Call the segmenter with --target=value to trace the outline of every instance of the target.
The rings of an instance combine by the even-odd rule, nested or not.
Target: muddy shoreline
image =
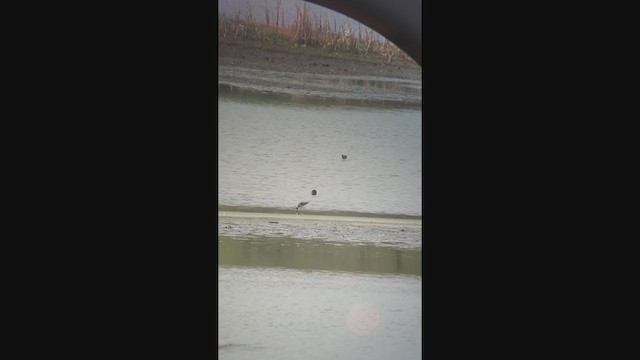
[[[256,43],[218,43],[218,66],[235,66],[248,68],[296,73],[360,76],[372,76],[416,80],[420,81],[422,77],[422,68],[414,62],[400,60],[396,59],[389,62],[385,59],[362,56],[358,58],[341,54],[332,54],[322,53],[315,49],[277,47]]]
[[[245,212],[218,211],[218,218],[242,219],[247,220],[271,220],[275,223],[305,223],[310,222],[314,223],[318,222],[341,223],[350,223],[384,225],[382,224],[393,225],[399,225],[421,227],[423,222],[420,220],[409,219],[387,218],[359,217],[332,216],[322,215],[306,215],[284,214],[251,213]]]

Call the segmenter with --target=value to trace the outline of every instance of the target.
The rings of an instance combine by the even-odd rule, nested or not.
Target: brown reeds
[[[379,57],[389,62],[396,59],[407,61],[412,61],[405,53],[392,43],[385,39],[381,41],[376,38],[373,30],[358,24],[357,34],[350,24],[346,23],[338,27],[334,17],[333,22],[333,28],[329,22],[329,17],[322,14],[312,16],[309,7],[306,2],[300,1],[296,4],[296,13],[292,23],[288,27],[285,22],[284,11],[281,6],[281,0],[276,0],[275,17],[275,26],[271,21],[273,17],[265,0],[265,22],[257,22],[253,15],[254,14],[251,4],[247,1],[247,9],[245,17],[241,18],[238,11],[232,18],[221,15],[218,20],[218,35],[219,41],[253,41],[284,45],[291,45],[299,47],[314,47],[337,53],[361,55],[370,55]]]

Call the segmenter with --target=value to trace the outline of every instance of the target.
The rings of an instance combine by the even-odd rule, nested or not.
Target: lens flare
[[[351,307],[350,311],[346,316],[346,323],[350,330],[359,335],[365,335],[373,331],[380,324],[380,316],[375,306],[367,303],[360,303]]]

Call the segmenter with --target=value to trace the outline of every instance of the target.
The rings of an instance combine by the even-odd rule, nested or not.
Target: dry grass
[[[382,58],[388,62],[395,60],[412,61],[408,55],[387,40],[379,41],[374,37],[373,31],[367,28],[362,31],[362,26],[358,25],[358,29],[353,29],[348,23],[337,27],[334,19],[332,27],[328,19],[312,15],[306,2],[299,1],[296,5],[296,15],[293,23],[287,26],[284,22],[284,13],[279,0],[276,4],[276,14],[270,13],[265,0],[264,21],[255,19],[253,15],[254,11],[248,1],[245,16],[241,18],[239,12],[230,17],[220,16],[218,20],[218,41],[223,42],[246,41],[262,42],[272,44],[316,48],[339,54],[366,55]]]

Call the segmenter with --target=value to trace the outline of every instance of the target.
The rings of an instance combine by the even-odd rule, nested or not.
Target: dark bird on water
[[[318,192],[314,189],[315,190],[312,190],[311,194],[314,195],[318,194],[316,193]]]
[[[300,202],[296,208],[296,214],[297,214],[302,211],[302,207],[308,204],[310,202],[308,201],[306,202]]]
[[[347,159],[347,155],[341,155],[342,157],[342,159]]]

